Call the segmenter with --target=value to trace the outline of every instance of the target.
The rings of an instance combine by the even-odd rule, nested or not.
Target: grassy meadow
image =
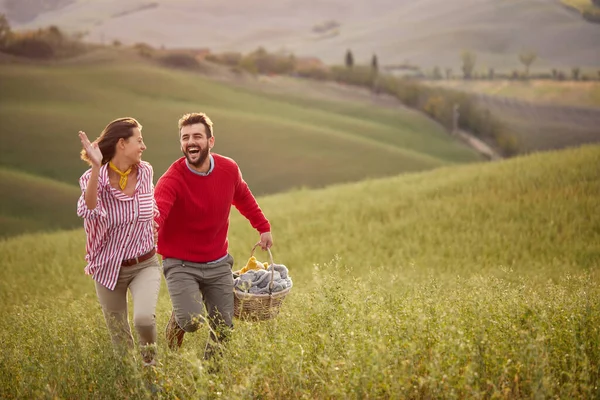
[[[176,121],[184,112],[205,111],[215,122],[216,152],[232,157],[238,162],[252,190],[258,195],[285,191],[305,187],[323,187],[333,183],[349,182],[435,168],[440,166],[482,160],[476,152],[451,138],[438,124],[416,113],[400,109],[382,109],[359,102],[318,100],[295,95],[269,94],[216,82],[200,74],[159,67],[116,52],[106,58],[93,59],[94,53],[76,59],[40,65],[33,64],[0,64],[0,167],[45,178],[78,187],[78,179],[87,167],[79,158],[80,145],[77,132],[84,129],[93,140],[107,123],[120,116],[134,116],[144,125],[143,134],[148,148],[143,157],[154,165],[155,181],[180,154]],[[21,196],[9,190],[0,202],[0,221],[7,221],[12,227],[4,227],[5,222],[0,222],[0,232],[29,232],[34,225],[23,224],[20,231],[11,219],[28,217],[9,204],[16,204]],[[74,213],[75,192],[70,190],[71,196],[59,213]],[[1,174],[0,185],[9,187],[8,175]],[[59,192],[50,196],[66,198],[61,185]],[[62,226],[76,227],[79,223]]]
[[[81,219],[74,213],[76,200],[81,193],[78,186],[68,184],[43,177],[2,168],[0,168],[0,190],[3,194],[0,203],[0,236],[11,236],[25,232],[45,230],[53,230],[71,228],[82,225]]]
[[[456,166],[316,189],[303,188],[258,199],[274,227],[274,259],[288,266],[295,284],[277,319],[260,323],[239,322],[218,366],[200,361],[207,331],[187,335],[180,352],[168,352],[162,332],[170,314],[168,293],[162,285],[157,312],[160,362],[156,368],[142,369],[139,359],[122,362],[114,357],[91,279],[83,274],[84,234],[82,230],[23,236],[0,241],[0,344],[0,398],[115,398],[132,399],[155,398],[262,399],[365,398],[449,399],[476,398],[598,398],[600,394],[600,259],[599,146],[587,146],[575,149],[543,153],[498,162]],[[257,237],[243,217],[233,211],[229,242],[238,267],[244,264]]]

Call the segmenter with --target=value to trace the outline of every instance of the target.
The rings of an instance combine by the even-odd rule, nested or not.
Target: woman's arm
[[[84,190],[84,197],[85,203],[88,209],[91,210],[95,209],[97,207],[98,199],[98,185],[99,167],[93,166],[91,170],[91,174],[86,186],[88,186]]]
[[[92,210],[96,208],[98,201],[98,182],[99,172],[102,160],[102,154],[96,142],[92,143],[91,144],[84,131],[79,131],[79,137],[83,146],[92,165],[91,174],[85,188],[81,188],[84,192],[85,203],[88,209]]]

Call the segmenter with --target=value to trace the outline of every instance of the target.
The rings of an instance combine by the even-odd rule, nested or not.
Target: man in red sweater
[[[216,342],[223,340],[232,327],[234,303],[232,270],[233,258],[228,253],[228,241],[229,213],[233,204],[259,233],[261,248],[266,249],[273,245],[269,222],[265,217],[234,160],[211,152],[214,145],[213,124],[204,113],[185,114],[179,121],[180,143],[184,156],[173,163],[156,184],[155,196],[160,215],[155,219],[158,226],[158,252],[163,258],[163,270],[173,306],[173,311],[166,329],[167,343],[172,350],[181,346],[185,332],[195,332],[207,314],[212,331],[205,353],[206,358],[210,357]]]

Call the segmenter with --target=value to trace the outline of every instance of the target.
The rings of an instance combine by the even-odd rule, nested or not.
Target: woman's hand
[[[83,147],[87,154],[87,155],[91,162],[93,167],[100,167],[102,161],[103,155],[96,142],[91,143],[88,138],[84,131],[79,131],[79,137],[81,141]]]

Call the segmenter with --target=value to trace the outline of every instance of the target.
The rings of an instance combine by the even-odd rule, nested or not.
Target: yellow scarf
[[[109,167],[114,171],[120,175],[119,186],[122,190],[124,190],[127,184],[128,175],[131,173],[132,169],[131,166],[127,171],[123,172],[120,170],[110,161],[109,163]]]

